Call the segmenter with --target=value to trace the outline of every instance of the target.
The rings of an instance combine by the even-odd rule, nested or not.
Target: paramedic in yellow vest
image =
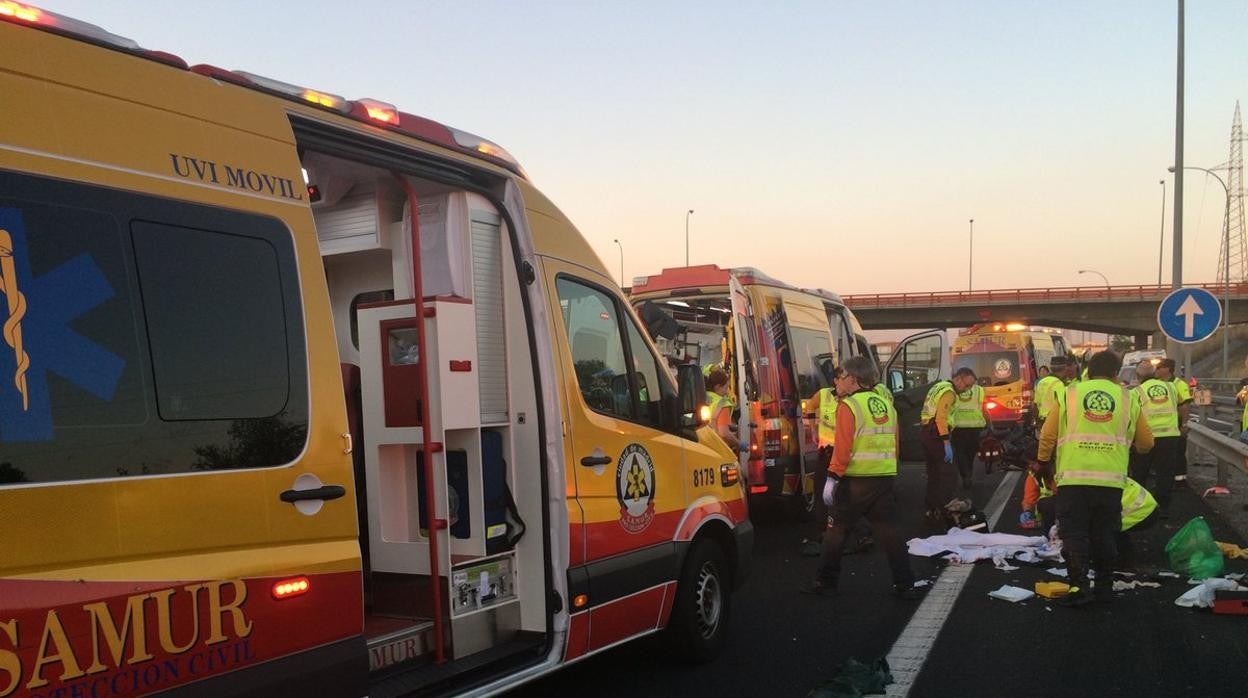
[[[940,380],[929,389],[921,411],[920,441],[924,449],[927,481],[925,500],[927,518],[933,522],[943,521],[945,504],[950,501],[953,487],[953,452],[949,419],[956,394],[967,390],[976,383],[976,376],[971,369],[964,367],[956,371],[951,381]]]
[[[709,423],[717,433],[734,452],[739,448],[739,443],[732,420],[732,406],[727,397],[729,390],[729,382],[727,374],[722,369],[713,369],[706,380],[707,399],[711,414]]]
[[[1153,447],[1153,438],[1135,393],[1115,381],[1122,361],[1112,350],[1094,354],[1089,363],[1089,379],[1067,387],[1042,429],[1037,458],[1043,468],[1052,468],[1055,454],[1056,514],[1072,587],[1071,593],[1062,599],[1063,605],[1080,606],[1095,600],[1089,592],[1089,566],[1094,569],[1098,580],[1104,580],[1096,588],[1095,601],[1112,601],[1112,570],[1116,555],[1115,538],[1120,529],[1122,512],[1122,491],[1127,480],[1129,450],[1132,445],[1143,454]]]
[[[894,594],[900,598],[911,599],[917,595],[906,549],[899,531],[894,484],[896,479],[898,459],[898,415],[891,404],[872,390],[877,381],[877,368],[868,357],[858,356],[847,360],[836,373],[834,383],[838,397],[835,444],[822,497],[832,513],[833,526],[825,533],[818,576],[802,591],[822,596],[835,595],[839,577],[842,557],[848,534],[858,520],[864,517],[870,524],[875,538],[885,551],[890,566]]]
[[[1036,421],[1037,429],[1042,425],[1048,414],[1056,397],[1056,392],[1059,386],[1063,385],[1063,381],[1056,373],[1064,368],[1065,362],[1065,357],[1053,357],[1050,367],[1040,367],[1045,370],[1044,374],[1037,382],[1034,389],[1034,402],[1036,406]]]
[[[816,392],[805,404],[805,413],[816,418],[820,462],[826,467],[830,461],[835,440],[836,422],[836,416],[838,401],[834,387],[825,387]]]
[[[953,461],[961,481],[963,497],[970,498],[972,490],[973,464],[979,447],[980,435],[989,422],[989,416],[986,409],[984,391],[980,385],[973,383],[965,390],[956,394],[949,418],[950,432],[950,441],[953,451]]]
[[[1173,476],[1177,486],[1185,486],[1187,469],[1187,437],[1190,408],[1193,400],[1190,387],[1187,381],[1176,375],[1176,363],[1174,359],[1165,358],[1161,360],[1156,367],[1157,378],[1162,381],[1171,383],[1174,387],[1179,410],[1180,436],[1178,444],[1178,462]]]
[[[1141,361],[1135,369],[1139,384],[1135,389],[1141,405],[1143,417],[1154,437],[1154,446],[1148,454],[1133,454],[1131,478],[1147,487],[1150,474],[1154,474],[1156,479],[1152,490],[1160,507],[1159,516],[1163,519],[1167,518],[1174,482],[1174,477],[1181,463],[1179,451],[1180,440],[1178,398],[1173,384],[1156,378],[1154,364],[1148,361]]]
[[[1113,569],[1133,573],[1135,566],[1134,552],[1128,532],[1147,530],[1153,526],[1159,518],[1158,502],[1153,495],[1136,481],[1129,477],[1124,486],[1121,499],[1122,512],[1120,530],[1116,537],[1116,545],[1118,552],[1118,560]]]

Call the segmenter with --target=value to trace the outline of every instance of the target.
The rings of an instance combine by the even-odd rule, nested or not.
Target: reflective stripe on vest
[[[1154,436],[1158,438],[1180,436],[1177,405],[1178,399],[1173,385],[1155,378],[1147,380],[1136,388],[1141,404],[1141,410]]]
[[[982,387],[978,385],[972,385],[970,389],[963,393],[956,395],[949,419],[951,428],[983,428],[987,423],[983,414],[982,407],[984,400],[984,392]]]
[[[818,436],[819,446],[833,446],[835,442],[836,422],[836,412],[839,401],[832,388],[824,388],[819,391],[820,401],[820,408],[818,416]]]
[[[1121,530],[1126,531],[1138,524],[1150,515],[1157,508],[1157,503],[1154,497],[1136,481],[1128,478],[1125,483],[1122,496]]]
[[[950,382],[942,380],[936,383],[929,391],[922,406],[920,418],[921,423],[927,424],[936,416],[938,403],[940,399],[945,393],[952,392],[953,388]]]
[[[852,411],[855,421],[855,432],[849,461],[845,474],[849,476],[874,477],[895,475],[897,471],[896,437],[897,431],[897,415],[892,405],[872,391],[860,391],[842,399]]]
[[[1139,409],[1131,391],[1108,380],[1096,379],[1069,386],[1058,406],[1061,418],[1056,458],[1057,468],[1055,480],[1057,485],[1089,485],[1121,488],[1126,480],[1131,428]]]

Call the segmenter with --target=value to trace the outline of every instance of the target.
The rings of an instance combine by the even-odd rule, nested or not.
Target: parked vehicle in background
[[[751,499],[782,497],[802,514],[814,510],[814,474],[824,467],[817,459],[817,423],[804,414],[803,402],[831,383],[833,368],[847,357],[872,354],[857,320],[833,292],[797,288],[751,268],[727,269],[712,265],[663,269],[662,273],[635,278],[630,293],[631,301],[672,370],[681,365],[720,366],[729,374],[738,412],[738,435],[742,444],[739,462],[747,477]]]
[[[1024,422],[1034,401],[1034,386],[1038,377],[1037,370],[1039,366],[1048,364],[1054,356],[1066,354],[1067,348],[1062,336],[1054,332],[1032,329],[1017,323],[993,323],[973,326],[963,331],[953,344],[951,354],[953,371],[966,366],[975,371],[979,383],[984,389],[990,418],[995,422]]]

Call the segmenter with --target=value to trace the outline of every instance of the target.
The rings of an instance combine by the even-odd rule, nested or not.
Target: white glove
[[[824,504],[828,507],[833,507],[833,502],[834,494],[837,482],[833,477],[829,476],[825,479],[825,483],[822,496]]]

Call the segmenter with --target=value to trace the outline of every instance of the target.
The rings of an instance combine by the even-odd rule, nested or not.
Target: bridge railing
[[[1007,289],[884,294],[855,294],[843,296],[842,300],[851,308],[927,307],[967,305],[1009,305],[1041,303],[1113,301],[1118,302],[1159,300],[1173,290],[1170,285],[1146,285],[1112,286],[1092,286]],[[1248,297],[1248,283],[1238,282],[1230,285],[1230,294],[1237,298]],[[1221,298],[1227,290],[1223,284],[1203,283],[1198,285]]]

